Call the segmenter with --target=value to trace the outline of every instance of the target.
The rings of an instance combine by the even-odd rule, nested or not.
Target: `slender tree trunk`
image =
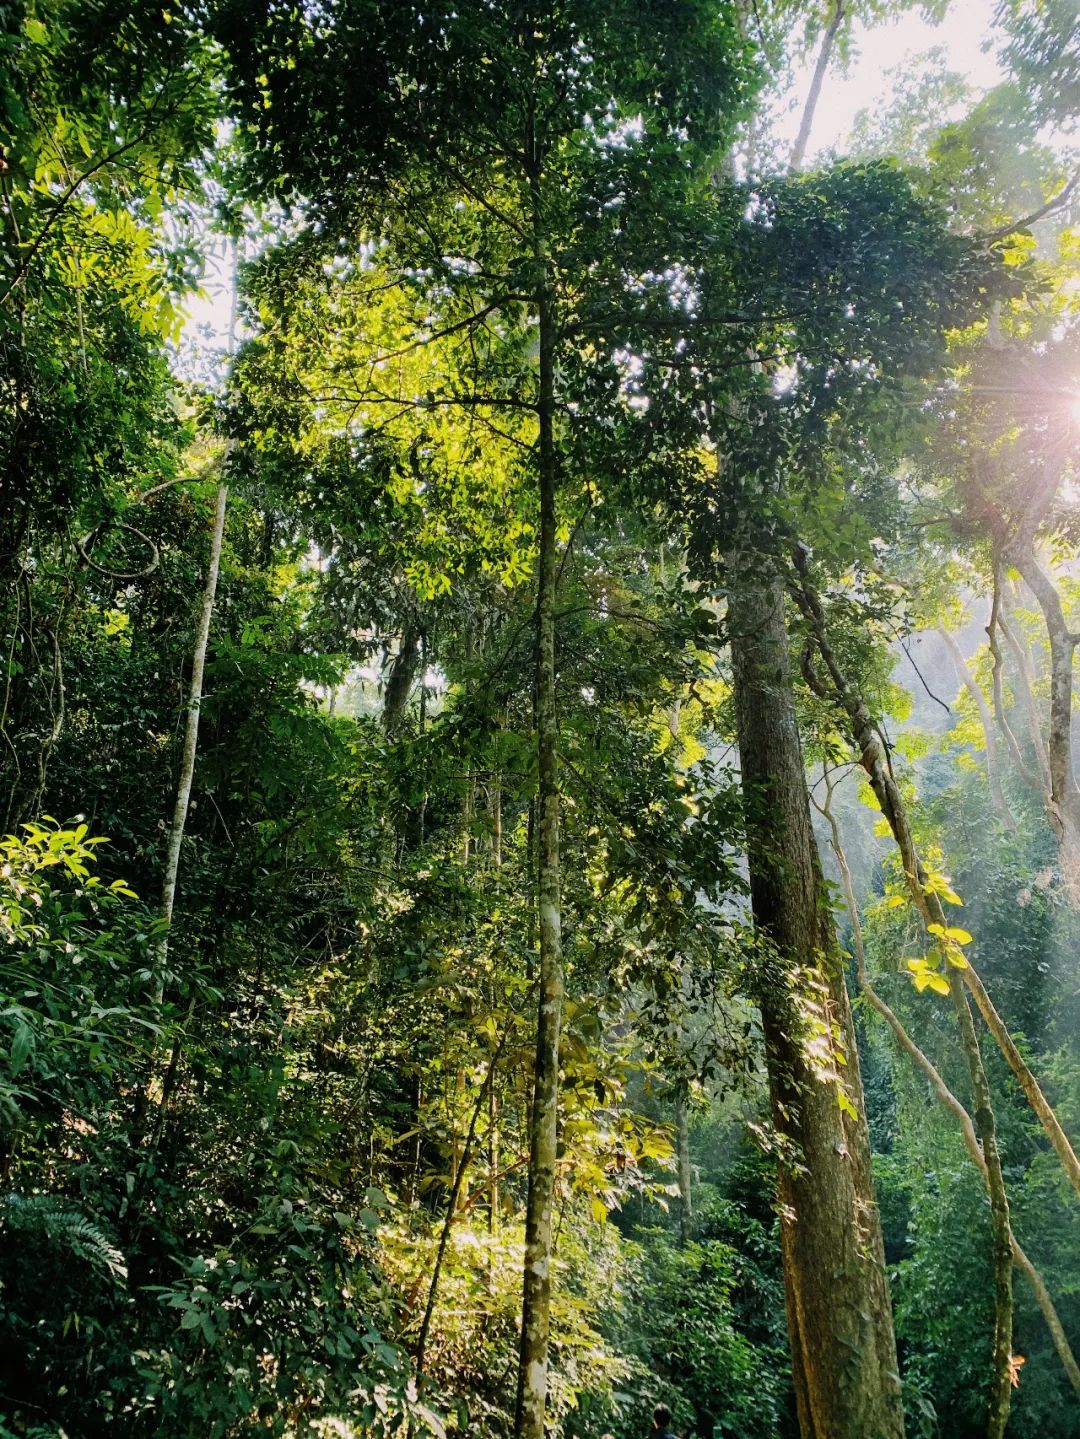
[[[1004,660],[998,638],[998,630],[1005,631],[1002,614],[1003,599],[1000,573],[996,570],[990,619],[986,628],[992,661],[992,699],[995,722],[1003,737],[1017,771],[1024,783],[1045,800],[1049,789],[1049,772],[1043,760],[1043,742],[1036,715],[1034,725],[1029,724],[1035,755],[1037,774],[1027,764],[1005,709],[1003,687]],[[1026,691],[1029,718],[1034,709],[1033,697],[1021,674],[1021,685]]]
[[[193,651],[191,676],[188,691],[183,746],[173,813],[169,827],[159,914],[164,926],[155,951],[156,999],[160,1004],[164,991],[164,970],[168,955],[169,933],[173,915],[181,851],[189,808],[198,745],[205,663],[218,583],[227,505],[227,486],[218,485],[210,553]]]
[[[465,1139],[461,1164],[452,1183],[429,1286],[425,1309],[416,1345],[415,1375],[418,1386],[423,1378],[427,1343],[435,1307],[444,1258],[453,1222],[460,1207],[462,1180],[470,1159],[479,1118],[485,1107],[485,1102],[492,1088],[497,1064],[502,1051],[502,1042],[491,1056],[485,1079],[474,1103]]]
[[[1036,599],[1043,616],[1050,648],[1050,715],[1046,749],[1049,778],[1048,804],[1053,822],[1062,834],[1070,870],[1064,877],[1075,904],[1080,897],[1080,876],[1075,871],[1080,825],[1080,789],[1077,785],[1073,761],[1072,716],[1073,666],[1077,637],[1069,630],[1060,596],[1050,576],[1039,562],[1032,544],[1013,547],[1010,557]]]
[[[189,807],[198,743],[206,655],[217,590],[227,508],[228,490],[223,483],[217,489],[209,559],[193,653],[181,764],[174,809],[168,834],[160,909],[163,931],[156,947],[156,999],[160,1004],[164,991],[164,970],[167,959],[182,844]],[[238,303],[238,240],[234,235],[228,248],[231,252],[231,272],[230,309],[227,336],[227,349],[231,358],[235,351]]]
[[[500,1144],[498,1118],[498,1102],[493,1083],[489,1088],[487,1125],[488,1129],[488,1234],[493,1238],[498,1234],[500,1219],[500,1197],[499,1180]]]
[[[1010,832],[1016,832],[1016,822],[1005,798],[1001,783],[998,753],[994,722],[982,691],[973,674],[954,636],[941,624],[937,628],[952,658],[960,681],[964,685],[976,706],[984,738],[984,759],[991,804],[1003,827]]]
[[[467,865],[476,848],[473,841],[472,830],[476,805],[476,773],[470,755],[466,768],[466,782],[462,808],[462,863]],[[476,653],[477,643],[472,622],[467,620],[465,630],[465,656],[467,668],[464,697],[466,708],[470,708],[472,689],[472,669]],[[480,645],[482,651],[482,632],[481,628]]]
[[[421,633],[419,625],[413,622],[407,622],[400,637],[398,652],[392,661],[384,693],[382,722],[385,733],[392,737],[400,726],[419,666]]]
[[[463,1185],[464,1166],[462,1145],[457,1128],[458,1119],[462,1110],[466,1086],[465,1070],[458,1066],[455,1077],[453,1096],[450,1108],[451,1143],[450,1166],[450,1176],[451,1186],[455,1196],[461,1195],[464,1188],[464,1196],[467,1200],[468,1192],[467,1185]]]
[[[833,785],[826,777],[827,793],[826,804],[817,806],[830,827],[830,842],[841,874],[841,886],[851,921],[853,942],[860,988],[865,999],[887,1024],[900,1047],[924,1075],[941,1103],[957,1119],[966,1150],[980,1173],[989,1195],[989,1176],[973,1123],[967,1110],[949,1089],[940,1073],[926,1054],[913,1040],[896,1014],[874,988],[868,971],[856,896],[837,820],[831,808]],[[1051,1296],[1040,1274],[1013,1234],[1012,1239],[1013,1262],[1026,1279],[1042,1312],[1056,1350],[1074,1391],[1080,1396],[1080,1370]]]
[[[496,871],[502,867],[503,858],[502,774],[497,767],[492,773],[487,786],[488,809],[491,826],[491,862]]]
[[[556,490],[557,470],[554,429],[555,385],[555,316],[550,267],[539,193],[539,165],[533,154],[534,260],[538,271],[539,379],[538,404],[538,468],[540,515],[536,625],[536,713],[539,781],[537,824],[540,987],[531,1125],[521,1340],[515,1425],[515,1439],[543,1439],[547,1388],[553,1252],[553,1208],[556,1168],[559,1091],[559,1051],[564,999],[564,982],[561,931],[561,892],[556,694],[555,605],[557,582]]]
[[[1046,798],[1050,799],[1053,785],[1050,756],[1035,695],[1036,675],[1027,643],[1020,638],[1013,626],[1006,585],[999,588],[996,622],[1005,638],[1013,657],[1018,684],[1017,700],[1024,713],[1039,779]]]
[[[901,1439],[903,1428],[899,1379],[879,1217],[872,1195],[869,1146],[849,1003],[829,912],[822,898],[789,670],[783,589],[778,579],[761,575],[762,557],[745,555],[734,566],[729,618],[742,781],[748,812],[748,850],[755,925],[771,952],[763,964],[759,993],[774,1124],[778,1138],[781,1234],[793,1377],[802,1439]],[[809,1044],[824,1037],[835,1062],[823,1064]],[[839,1076],[839,1049],[847,1063],[848,1087]]]
[[[823,35],[813,75],[801,119],[799,129],[789,162],[791,170],[797,172],[803,164],[813,122],[838,32],[844,18],[846,9],[845,0],[836,0],[826,29]]]
[[[1075,774],[1072,734],[1073,657],[1080,637],[1069,630],[1059,591],[1038,553],[1038,536],[1061,484],[1069,442],[1067,426],[1059,435],[1048,434],[1040,472],[1029,475],[1022,492],[1026,501],[1018,521],[1008,525],[984,496],[973,501],[995,540],[994,601],[988,630],[995,659],[995,713],[1005,728],[999,693],[1001,661],[995,634],[999,628],[1013,653],[1019,674],[1019,698],[1027,716],[1048,820],[1058,842],[1061,876],[1072,906],[1080,909],[1080,791]],[[1043,615],[1050,651],[1050,721],[1044,738],[1034,694],[1034,671],[1026,644],[1008,621],[1008,586],[1003,582],[1001,571],[1006,563],[1016,568],[1031,591]],[[1024,767],[1013,739],[1009,745],[1024,774]],[[987,466],[977,463],[976,474]]]
[[[693,1238],[694,1217],[691,1163],[690,1159],[688,1114],[686,1100],[680,1095],[675,1104],[677,1172],[680,1204],[679,1216],[680,1226],[680,1242],[684,1248]]]
[[[493,1238],[498,1234],[500,1223],[500,1189],[499,1185],[500,1135],[498,1099],[493,1078],[488,1090],[488,1234]],[[501,893],[501,871],[503,860],[502,809],[502,791],[501,770],[495,768],[489,790],[489,800],[492,823],[492,864],[495,871],[495,893]],[[496,1005],[496,987],[493,981],[491,988],[490,1002],[493,1012]],[[495,1256],[492,1249],[491,1258],[491,1272],[493,1272]]]

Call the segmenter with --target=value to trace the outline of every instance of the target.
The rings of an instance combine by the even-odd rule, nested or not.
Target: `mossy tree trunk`
[[[894,1335],[879,1218],[872,1192],[869,1143],[849,1002],[829,911],[823,900],[790,677],[783,588],[778,578],[762,573],[760,557],[745,554],[735,561],[729,616],[740,757],[748,817],[750,883],[755,924],[768,951],[761,964],[758,990],[779,1159],[779,1191],[787,1315],[794,1382],[802,1439],[903,1439],[903,1422]]]
[[[561,897],[555,601],[558,580],[556,495],[558,471],[554,429],[556,320],[551,267],[548,256],[539,181],[539,159],[533,146],[533,255],[538,277],[538,473],[540,518],[536,628],[536,726],[538,757],[538,789],[536,835],[538,849],[539,999],[531,1123],[521,1341],[515,1426],[515,1439],[543,1439],[547,1388],[553,1253],[553,1215],[557,1154],[559,1087],[559,1051],[564,999],[564,981],[561,930]]]
[[[744,550],[731,556],[728,613],[741,774],[747,812],[747,849],[755,927],[769,949],[760,966],[758,991],[776,1141],[786,1312],[801,1439],[902,1439],[904,1426],[896,1346],[879,1216],[873,1194],[868,1129],[850,1006],[831,915],[822,888],[791,682],[783,583],[767,556]],[[790,162],[793,172],[801,169],[825,75],[847,7],[838,0],[830,13]]]

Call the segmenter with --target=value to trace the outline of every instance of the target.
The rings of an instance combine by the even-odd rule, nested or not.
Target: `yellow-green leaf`
[[[943,926],[939,924],[931,924],[926,927],[930,933],[952,944],[961,945],[972,943],[972,935],[962,928],[953,926]]]
[[[914,975],[914,983],[918,992],[923,992],[928,988],[937,994],[947,995],[949,991],[948,981],[941,975],[929,969],[924,969]]]

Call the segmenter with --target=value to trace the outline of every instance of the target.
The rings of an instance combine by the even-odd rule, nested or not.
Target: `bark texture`
[[[538,309],[539,331],[539,384],[538,401],[540,522],[536,627],[536,718],[538,757],[538,791],[536,833],[538,853],[539,1002],[531,1125],[521,1340],[515,1425],[515,1439],[543,1439],[547,1388],[553,1253],[553,1211],[556,1170],[559,1091],[559,1051],[564,999],[561,917],[560,828],[556,698],[555,603],[558,576],[556,518],[557,461],[554,432],[555,380],[555,316],[545,238],[539,223],[539,197],[533,207],[538,220],[533,249],[541,278]]]
[[[757,572],[754,556],[741,556],[735,561],[729,615],[742,779],[748,810],[750,882],[755,923],[773,956],[763,967],[759,994],[774,1124],[780,1145],[779,1184],[787,1317],[800,1428],[804,1439],[902,1439],[903,1424],[894,1337],[879,1219],[872,1193],[869,1146],[849,1003],[828,909],[823,903],[789,671],[783,588],[777,578]]]

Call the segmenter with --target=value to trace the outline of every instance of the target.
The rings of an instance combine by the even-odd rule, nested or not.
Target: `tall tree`
[[[789,669],[783,582],[778,574],[762,588],[763,556],[740,556],[731,567],[729,625],[742,778],[747,800],[751,888],[755,918],[767,947],[757,987],[769,1070],[774,1124],[781,1147],[778,1157],[789,1338],[803,1436],[903,1434],[898,1372],[880,1226],[870,1177],[869,1144],[850,1006],[831,919],[823,900]]]
[[[318,203],[331,176],[330,213],[347,204],[361,224],[409,264],[433,266],[444,275],[451,301],[439,322],[442,335],[481,336],[485,351],[503,349],[502,367],[472,374],[469,395],[450,386],[426,401],[397,398],[404,411],[432,404],[532,416],[524,434],[536,513],[536,708],[539,994],[532,1104],[523,1312],[516,1432],[525,1439],[542,1436],[547,1388],[559,1099],[560,1034],[566,990],[561,935],[556,625],[560,489],[581,499],[592,476],[570,472],[566,416],[576,406],[592,424],[612,401],[612,359],[584,354],[572,323],[575,303],[600,248],[622,252],[620,210],[652,204],[660,193],[675,203],[700,157],[722,143],[739,115],[750,74],[733,10],[696,3],[640,6],[617,1],[605,5],[513,6],[342,6],[329,27],[275,14],[254,41],[245,24],[241,45],[229,33],[244,7],[224,13],[238,90],[247,106],[258,93],[264,112],[252,129],[253,168],[280,189],[283,182]],[[321,95],[334,90],[327,77],[349,67],[377,77],[371,113],[341,99],[315,128],[296,124],[313,80]],[[420,217],[434,205],[457,205],[449,226]],[[650,256],[667,245],[655,232],[648,237]],[[358,170],[361,183],[345,182],[345,173]],[[624,275],[607,305],[619,302]]]

